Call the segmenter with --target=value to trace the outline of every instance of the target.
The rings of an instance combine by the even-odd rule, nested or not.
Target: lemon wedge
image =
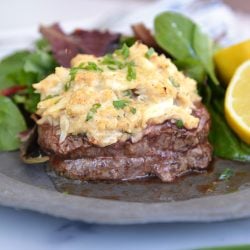
[[[232,78],[237,68],[245,61],[250,59],[250,40],[249,40],[242,42],[229,47],[224,48],[217,51],[214,56],[214,60],[216,68],[218,75],[222,81],[226,84],[228,84]]]
[[[248,144],[250,144],[250,60],[248,60],[241,65],[236,71],[227,89],[225,99],[225,115],[229,125],[242,140]]]

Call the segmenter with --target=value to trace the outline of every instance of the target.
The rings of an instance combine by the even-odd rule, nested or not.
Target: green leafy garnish
[[[145,53],[145,57],[148,59],[152,58],[151,57],[155,52],[154,48],[149,48],[149,50]]]
[[[19,104],[22,104],[25,110],[31,113],[35,112],[37,104],[40,100],[40,96],[34,92],[32,85],[33,83],[38,82],[54,71],[54,70],[57,65],[49,49],[48,44],[46,40],[39,40],[36,44],[35,51],[21,51],[14,53],[0,61],[0,91],[10,87],[18,86],[22,85],[25,89],[17,93],[11,97],[13,101]]]
[[[213,57],[214,45],[212,41],[201,31],[200,27],[191,20],[181,14],[172,12],[165,12],[156,17],[155,22],[155,37],[158,44],[175,59],[175,63],[184,73],[197,80],[200,95],[210,114],[212,122],[209,136],[209,140],[213,146],[213,151],[215,156],[233,160],[250,161],[250,146],[241,141],[231,129],[226,122],[224,112],[224,103],[225,89],[219,85],[214,69]]]
[[[130,111],[132,114],[136,114],[137,111],[136,108],[132,107],[130,107]]]
[[[106,54],[108,55],[105,55],[101,63],[104,65],[107,65],[108,68],[113,70],[122,69],[126,66],[125,64],[118,60],[113,57],[114,56],[110,54]]]
[[[130,51],[129,53],[129,48],[126,43],[124,44],[123,45],[121,49],[120,50],[120,54],[125,58],[123,59],[127,59],[129,57]]]
[[[233,160],[246,161],[250,162],[250,147],[238,138],[228,125],[225,119],[223,107],[223,97],[218,100],[213,100],[208,104],[208,109],[211,116],[212,123],[211,128],[209,135],[209,140],[213,146],[214,154],[219,157]]]
[[[78,65],[79,66],[73,67],[71,68],[69,73],[70,77],[70,81],[73,81],[74,80],[76,75],[78,72],[78,71],[83,69],[83,65],[85,64],[82,63]]]
[[[101,106],[101,104],[99,103],[95,103],[97,104],[93,104],[93,105],[89,111],[88,113],[85,121],[89,121],[89,120],[93,119],[93,116]]]
[[[219,177],[219,180],[227,180],[231,178],[234,174],[234,171],[230,168],[226,168],[221,174]]]
[[[113,106],[117,109],[122,109],[126,107],[130,102],[129,100],[122,99],[120,100],[113,101]]]
[[[179,13],[171,12],[165,12],[155,17],[155,36],[156,40],[159,45],[176,59],[177,63],[182,64],[188,60],[192,60],[192,65],[199,68],[195,70],[199,73],[197,75],[193,73],[194,78],[199,81],[201,80],[201,75],[205,75],[206,72],[215,84],[219,84],[214,71],[214,66],[212,57],[213,53],[213,43],[211,39],[205,34],[201,31],[200,27],[196,24],[190,19]]]
[[[96,63],[92,62],[88,62],[86,66],[83,67],[84,70],[93,71],[99,72],[103,72],[103,71],[99,66],[98,67]]]
[[[64,89],[65,92],[69,90],[71,86],[71,81],[66,83],[65,82]]]
[[[123,91],[124,96],[131,97],[133,96],[133,93],[131,89],[126,89],[128,90]]]
[[[21,113],[17,107],[11,100],[12,99],[2,96],[0,96],[0,151],[9,151],[18,149],[20,142],[18,138],[18,134],[23,131],[26,130],[26,124],[24,119]]]
[[[51,50],[51,47],[49,43],[46,39],[42,38],[38,40],[35,42],[35,44],[36,48],[43,51],[48,52],[52,51]]]
[[[117,67],[110,65],[108,65],[107,68],[113,71],[118,69],[117,68]]]
[[[181,129],[182,128],[184,127],[184,124],[182,120],[177,120],[176,123],[177,128]]]
[[[129,62],[127,65],[127,80],[130,81],[135,80],[136,78],[136,71],[134,62]]]
[[[46,100],[48,100],[58,96],[59,95],[49,95],[43,99],[43,101]]]
[[[99,72],[103,72],[103,70],[94,62],[88,62],[86,66],[84,63],[79,64],[78,66],[74,67],[71,68],[69,73],[70,77],[70,81],[73,81],[75,79],[76,75],[79,71],[80,70],[94,71]]]
[[[173,77],[169,77],[169,80],[172,85],[177,88],[180,87],[180,84],[176,82],[174,78]]]
[[[136,41],[135,37],[129,36],[121,36],[120,40],[120,44],[122,48],[123,44],[125,44],[129,47],[131,47]]]

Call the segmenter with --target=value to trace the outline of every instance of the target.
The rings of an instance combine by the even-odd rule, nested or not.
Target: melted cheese
[[[181,120],[187,129],[197,128],[200,119],[193,116],[194,103],[201,99],[197,94],[196,83],[195,81],[183,75],[170,60],[163,55],[159,55],[154,52],[150,58],[145,56],[149,48],[141,43],[137,43],[129,49],[127,56],[119,52],[115,52],[112,57],[116,62],[119,61],[123,66],[119,67],[116,65],[105,63],[104,57],[96,57],[89,55],[77,55],[72,61],[72,69],[57,67],[54,74],[50,75],[39,83],[34,84],[34,88],[41,94],[41,100],[38,106],[37,115],[38,113],[41,117],[37,124],[47,123],[60,128],[60,140],[63,141],[68,134],[78,135],[79,134],[85,134],[91,143],[101,146],[106,146],[117,142],[129,139],[133,141],[139,140],[144,129],[150,124],[160,124],[167,120]],[[129,79],[129,75],[132,69],[134,75]],[[91,68],[85,66],[92,64]],[[128,97],[128,93],[134,93]],[[118,101],[119,106],[114,105]],[[130,70],[128,65],[131,65]]]

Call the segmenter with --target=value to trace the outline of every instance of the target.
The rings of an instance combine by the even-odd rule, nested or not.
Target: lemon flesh
[[[226,84],[228,84],[232,78],[237,68],[245,61],[250,59],[250,40],[245,41],[226,48],[224,48],[216,52],[214,56],[214,60],[217,72],[221,80]]]
[[[245,61],[236,71],[227,89],[225,99],[225,115],[229,125],[242,140],[248,144],[250,144],[250,60]]]

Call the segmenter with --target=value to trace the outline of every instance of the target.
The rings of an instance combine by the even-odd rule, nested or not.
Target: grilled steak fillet
[[[211,148],[208,143],[204,143],[193,148],[185,152],[166,151],[164,157],[158,156],[130,157],[125,157],[123,156],[87,158],[63,160],[57,157],[52,157],[50,162],[53,169],[58,173],[72,179],[89,180],[105,180],[109,179],[116,180],[129,180],[141,177],[154,176],[158,176],[162,181],[169,182],[173,181],[175,178],[184,174],[195,170],[200,171],[206,169],[208,164],[211,159]]]
[[[38,129],[39,137],[38,143],[45,152],[50,155],[50,164],[56,172],[72,179],[91,180],[97,180],[110,179],[114,180],[129,179],[133,179],[150,175],[156,175],[163,181],[172,181],[177,177],[190,171],[206,169],[211,159],[211,147],[207,140],[210,124],[210,118],[208,112],[202,104],[198,104],[193,114],[200,119],[199,125],[196,129],[188,130],[185,128],[178,128],[174,122],[168,121],[159,125],[150,125],[144,130],[143,137],[140,141],[133,143],[130,141],[120,142],[104,147],[100,147],[90,144],[84,135],[69,135],[63,143],[59,144],[58,128],[47,124],[40,125]]]

